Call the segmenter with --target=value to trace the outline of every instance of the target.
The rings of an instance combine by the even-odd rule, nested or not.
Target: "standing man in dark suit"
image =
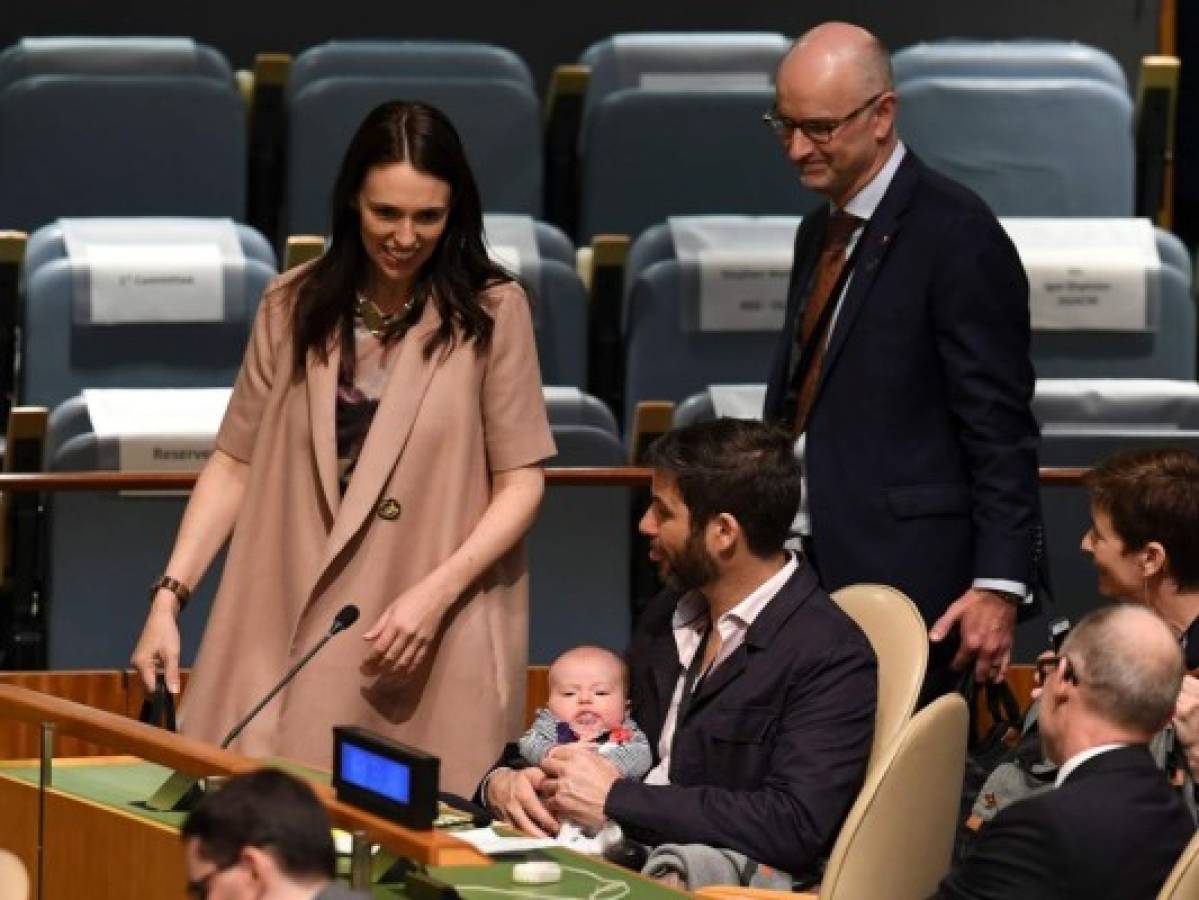
[[[1171,718],[1184,672],[1182,652],[1168,626],[1147,608],[1130,604],[1105,607],[1084,617],[1054,658],[1043,660],[1045,674],[1039,722],[1047,756],[1060,766],[1056,789],[1012,804],[985,825],[971,854],[943,882],[936,897],[940,900],[1062,900],[1066,898],[1145,900],[1155,897],[1194,832],[1194,823],[1183,802],[1155,764],[1146,744]]]
[[[737,874],[749,881],[758,862],[801,878],[817,871],[861,786],[871,748],[877,690],[875,654],[860,629],[823,591],[809,565],[783,548],[799,501],[800,477],[788,433],[758,422],[723,418],[670,432],[651,447],[648,463],[653,467],[652,502],[640,525],[668,588],[644,612],[628,653],[631,681],[631,715],[650,739],[655,766],[642,782],[624,779],[604,757],[576,744],[555,749],[539,768],[498,769],[484,782],[483,795],[495,813],[529,831],[554,833],[557,814],[589,827],[614,819],[628,837],[654,846],[666,843],[691,845],[686,854],[720,862],[730,849],[746,859]]]
[[[999,678],[1006,672],[1018,608],[1031,601],[1039,526],[1037,468],[1038,430],[1029,406],[1033,390],[1027,281],[1016,251],[989,208],[973,193],[927,168],[898,140],[889,54],[873,35],[846,23],[826,23],[801,36],[778,68],[776,104],[765,116],[807,186],[830,201],[804,219],[798,231],[786,320],[769,377],[765,416],[791,430],[803,462],[808,500],[795,525],[826,590],[857,582],[882,582],[907,592],[933,627],[926,700],[951,688],[954,670],[974,663],[976,679]]]

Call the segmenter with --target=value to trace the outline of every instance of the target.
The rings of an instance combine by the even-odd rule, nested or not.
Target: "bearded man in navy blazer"
[[[880,582],[902,589],[917,604],[931,628],[932,650],[924,700],[948,690],[973,658],[976,679],[1002,678],[1008,665],[1017,610],[1032,602],[1040,530],[1037,460],[1038,429],[1029,407],[1033,389],[1027,280],[1014,247],[986,204],[970,191],[927,168],[897,139],[896,104],[888,53],[872,34],[846,23],[826,23],[801,36],[778,69],[775,105],[764,117],[781,141],[804,186],[830,201],[805,218],[798,231],[786,318],[769,377],[764,416],[792,430],[803,462],[807,500],[795,526],[827,591],[855,582]]]
[[[649,738],[655,765],[643,781],[628,779],[591,747],[575,743],[554,748],[537,768],[528,765],[512,747],[482,785],[478,796],[500,817],[533,834],[557,833],[557,816],[593,829],[614,820],[627,838],[649,845],[687,845],[689,854],[722,862],[702,872],[675,870],[672,877],[690,889],[709,883],[749,883],[762,864],[804,882],[816,876],[864,779],[873,739],[878,670],[872,646],[857,625],[821,588],[806,561],[783,548],[799,501],[800,477],[787,433],[754,420],[718,419],[669,432],[649,449],[653,499],[640,524],[667,588],[645,609],[629,647],[630,714]],[[738,865],[728,867],[729,851],[740,855]]]

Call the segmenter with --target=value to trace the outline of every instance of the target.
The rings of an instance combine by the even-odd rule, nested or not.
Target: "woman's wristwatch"
[[[191,589],[184,583],[168,575],[164,574],[151,585],[150,598],[152,603],[159,590],[166,589],[176,596],[179,604],[179,612],[183,611],[191,596]]]

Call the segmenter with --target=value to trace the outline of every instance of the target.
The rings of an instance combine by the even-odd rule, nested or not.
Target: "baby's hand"
[[[598,752],[599,748],[598,744],[592,741],[579,741],[566,744],[558,744],[548,750],[543,757],[543,761],[558,756],[571,752],[571,748],[578,748],[587,750],[591,752]]]

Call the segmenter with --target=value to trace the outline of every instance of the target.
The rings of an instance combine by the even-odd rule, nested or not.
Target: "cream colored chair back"
[[[876,584],[854,584],[833,592],[832,598],[858,625],[870,641],[878,660],[878,698],[873,741],[868,772],[872,769],[913,714],[926,671],[929,650],[926,624],[913,602],[901,592],[893,588]]]
[[[885,897],[889,900],[923,900],[933,894],[950,867],[965,761],[968,721],[967,704],[959,694],[945,695],[914,715],[870,773],[835,842],[819,893],[820,900],[859,900],[870,897]]]
[[[12,853],[6,850],[0,850],[0,900],[28,900],[30,887],[28,875],[24,866],[20,859]]]
[[[1199,896],[1199,833],[1189,843],[1173,869],[1158,895],[1158,900],[1193,900]]]

